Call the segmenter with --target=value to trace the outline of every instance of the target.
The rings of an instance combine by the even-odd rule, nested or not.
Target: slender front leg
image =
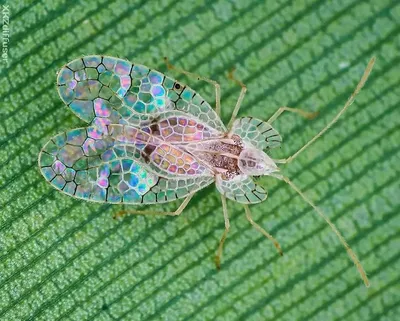
[[[282,113],[286,111],[298,114],[303,117],[311,120],[315,118],[319,113],[320,112],[310,112],[304,111],[300,109],[292,108],[284,106],[285,107],[280,107],[267,122],[267,123],[272,124],[272,122],[276,120]],[[288,159],[274,159],[272,160],[276,163],[280,163],[285,164],[293,160],[289,157]]]
[[[357,86],[342,108],[330,122],[317,134],[296,152],[288,158],[284,159],[277,160],[278,163],[290,163],[294,159],[302,152],[313,143],[326,132],[329,128],[335,124],[342,115],[348,108],[354,102],[355,98],[362,88],[367,80],[375,62],[375,56],[369,62]],[[276,119],[283,111],[279,113],[279,109],[278,112],[271,117],[272,121]],[[297,110],[298,114],[300,112]]]
[[[226,197],[225,196],[221,194],[221,199],[223,212],[225,225],[225,229],[222,236],[218,247],[217,252],[215,259],[216,269],[220,270],[223,247],[225,241],[230,228],[230,226],[228,214],[226,201]]]
[[[189,194],[175,211],[163,211],[165,212],[159,211],[149,211],[143,210],[145,211],[135,210],[122,210],[117,213],[114,215],[114,219],[130,214],[147,215],[163,215],[176,216],[181,214],[186,207],[190,201],[194,194]]]
[[[241,91],[237,101],[234,109],[232,113],[231,118],[228,124],[228,132],[229,132],[235,120],[238,113],[247,90],[247,87],[239,80],[234,77],[234,73],[235,69],[234,69],[228,74],[228,78],[233,81],[237,84],[241,86]]]
[[[261,233],[271,241],[272,241],[278,252],[282,257],[283,255],[283,253],[281,249],[280,245],[275,238],[260,226],[252,220],[250,209],[248,205],[243,205],[245,210],[247,220],[248,220],[255,229]]]
[[[280,107],[274,114],[267,122],[267,123],[272,124],[272,122],[276,120],[284,111],[295,113],[296,113],[308,119],[312,119],[316,117],[318,114],[318,112],[310,112],[304,111],[300,109],[292,108],[284,106],[285,107]]]
[[[198,75],[184,70],[176,67],[170,63],[167,57],[163,57],[168,69],[177,71],[178,72],[186,75],[189,77],[204,81],[211,84],[215,87],[215,95],[216,99],[215,110],[218,116],[220,117],[221,109],[220,96],[221,98],[220,88],[220,84],[215,81]]]

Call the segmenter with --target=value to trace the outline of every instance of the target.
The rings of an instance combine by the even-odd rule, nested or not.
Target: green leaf
[[[6,43],[8,62],[0,61],[0,320],[352,320],[394,320],[399,313],[400,207],[399,195],[400,125],[400,3],[396,1],[321,1],[315,0],[289,1],[146,1],[100,0],[84,1],[7,1],[9,12],[10,43]],[[251,208],[254,220],[270,232],[281,244],[284,256],[280,257],[271,243],[250,226],[240,205],[228,201],[231,227],[223,254],[221,271],[215,270],[214,257],[224,226],[220,200],[214,186],[199,192],[180,217],[129,217],[113,221],[112,216],[122,208],[75,200],[56,191],[40,176],[37,163],[39,150],[47,140],[62,131],[84,124],[61,103],[55,88],[56,72],[65,63],[85,54],[105,54],[122,57],[160,70],[180,79],[213,102],[213,87],[166,70],[162,58],[166,55],[174,65],[221,82],[223,121],[228,121],[241,88],[224,77],[233,67],[237,68],[235,75],[249,87],[239,115],[267,119],[280,105],[320,112],[317,118],[310,121],[296,115],[284,114],[273,124],[283,138],[282,149],[270,151],[273,158],[282,158],[296,151],[333,118],[354,88],[370,58],[376,56],[376,65],[364,89],[344,117],[320,139],[283,170],[333,221],[359,257],[372,282],[367,290],[342,246],[325,222],[284,183],[268,177],[260,181],[269,191],[269,199]],[[178,202],[152,208],[174,210]],[[6,22],[3,8],[3,41]]]

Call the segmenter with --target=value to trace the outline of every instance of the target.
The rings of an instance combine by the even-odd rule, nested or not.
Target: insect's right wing
[[[43,147],[39,157],[39,166],[42,174],[51,185],[61,191],[71,196],[82,199],[100,202],[113,203],[138,203],[146,204],[167,202],[184,197],[208,185],[213,182],[213,176],[195,175],[186,175],[166,177],[148,167],[137,147],[144,144],[131,144],[118,141],[115,136],[105,134],[96,127],[74,129],[55,136]]]
[[[244,117],[236,120],[233,124],[231,131],[231,133],[235,134],[239,136],[244,140],[250,143],[255,147],[262,150],[279,147],[282,141],[282,139],[278,132],[269,124],[261,120],[250,117]]]
[[[250,176],[244,175],[239,175],[230,180],[223,180],[220,178],[216,180],[216,186],[218,191],[226,197],[237,202],[244,204],[252,204],[259,203],[263,201],[267,198],[267,192],[260,186],[256,184]]]
[[[59,71],[57,79],[58,91],[61,98],[70,109],[79,117],[86,122],[100,126],[112,123],[129,124],[135,126],[142,126],[142,124],[149,123],[167,111],[180,111],[193,116],[215,129],[224,132],[226,128],[211,106],[198,94],[188,87],[180,84],[175,80],[145,66],[131,63],[122,59],[106,56],[93,55],[80,58],[72,61],[66,65]]]

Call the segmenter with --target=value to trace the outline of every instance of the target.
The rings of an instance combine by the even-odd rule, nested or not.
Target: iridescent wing
[[[253,204],[258,203],[264,201],[267,197],[267,192],[260,186],[256,184],[250,176],[244,175],[239,175],[230,180],[217,179],[216,184],[218,191],[226,197],[237,202],[244,204]]]
[[[149,167],[143,154],[147,145],[142,142],[132,144],[127,141],[129,130],[119,136],[120,140],[125,134],[125,142],[116,140],[117,132],[116,128],[113,135],[106,134],[95,127],[75,129],[55,136],[44,146],[39,156],[39,164],[41,172],[48,182],[59,190],[71,196],[82,199],[100,202],[115,203],[137,203],[147,204],[163,202],[167,202],[184,197],[212,183],[214,177],[192,174],[175,175],[173,179],[157,173]]]
[[[233,124],[231,131],[231,133],[235,134],[239,136],[244,140],[250,143],[255,147],[262,150],[267,149],[279,147],[282,141],[282,139],[278,132],[268,123],[251,117],[244,117],[236,120]]]
[[[181,112],[173,111],[165,113],[163,118],[147,126],[140,127],[142,130],[147,132],[164,140],[171,144],[179,144],[205,140],[222,138],[224,134],[213,128],[191,115]]]
[[[208,103],[198,94],[190,88],[159,72],[142,65],[134,64],[122,59],[111,57],[94,55],[80,58],[72,61],[63,67],[58,74],[57,81],[59,95],[66,105],[80,118],[90,124],[95,124],[100,127],[112,123],[129,124],[135,126],[141,126],[152,121],[167,111],[180,111],[194,116],[216,130],[224,132],[226,128],[218,116]]]
[[[169,143],[138,128],[128,125],[112,124],[107,126],[107,134],[103,133],[104,139],[112,139],[115,148],[121,154],[120,150],[126,151],[126,156],[130,156],[135,158],[140,162],[145,164],[151,171],[168,178],[173,179],[177,177],[186,177],[204,176],[213,177],[213,171],[195,157],[189,153]]]

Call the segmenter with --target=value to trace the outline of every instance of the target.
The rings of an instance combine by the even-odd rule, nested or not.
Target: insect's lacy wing
[[[244,204],[253,204],[258,203],[264,201],[267,197],[267,192],[260,186],[256,184],[250,176],[244,175],[239,175],[231,179],[226,181],[221,179],[217,179],[216,186],[219,192],[228,198],[237,202]]]
[[[212,183],[213,179],[209,177],[202,177],[190,178],[186,177],[170,179],[158,175],[150,170],[136,155],[130,154],[125,150],[117,149],[113,137],[103,135],[96,127],[74,129],[55,136],[44,146],[39,156],[39,164],[41,172],[47,181],[55,188],[73,197],[93,201],[108,203],[137,203],[148,204],[162,202],[167,202],[184,197]]]
[[[191,115],[176,111],[168,112],[163,115],[164,117],[149,125],[141,127],[142,130],[159,137],[170,144],[178,144],[187,143],[212,139],[224,138],[224,133],[222,133],[209,126],[200,120]]]
[[[131,155],[142,160],[151,171],[157,173],[161,176],[168,178],[177,178],[185,176],[190,177],[206,176],[213,177],[213,172],[204,164],[194,156],[182,149],[178,146],[174,146],[160,137],[152,135],[138,128],[128,125],[112,124],[107,127],[107,133],[115,142],[115,149],[118,154]]]
[[[198,94],[188,87],[177,83],[174,79],[170,78],[159,72],[142,65],[134,64],[122,59],[106,56],[93,55],[80,58],[72,61],[66,65],[59,71],[57,79],[58,91],[61,98],[78,117],[89,123],[94,123],[98,126],[111,123],[129,124],[139,126],[144,123],[148,123],[166,111],[179,110],[194,116],[216,129],[222,131],[226,130],[222,122],[210,105]]]
[[[279,147],[282,141],[282,139],[278,132],[269,124],[261,120],[250,117],[243,117],[235,121],[232,127],[231,132],[239,136],[244,140],[250,143],[255,147],[262,150],[267,149]]]

